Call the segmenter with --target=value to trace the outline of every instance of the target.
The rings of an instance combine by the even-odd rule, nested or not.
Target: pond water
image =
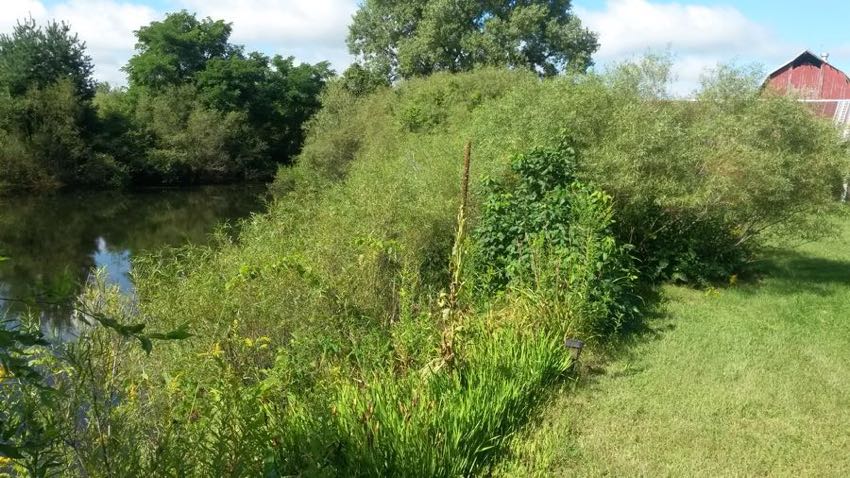
[[[14,318],[26,310],[41,316],[42,330],[48,335],[63,335],[68,325],[68,308],[60,305],[72,303],[96,268],[104,268],[107,282],[117,285],[123,292],[132,293],[133,286],[129,274],[134,257],[141,252],[190,243],[208,243],[211,234],[223,223],[233,224],[245,217],[264,208],[264,187],[260,185],[215,186],[186,189],[161,189],[130,193],[114,192],[67,193],[38,196],[0,197],[0,255],[9,258],[0,262],[0,318]]]

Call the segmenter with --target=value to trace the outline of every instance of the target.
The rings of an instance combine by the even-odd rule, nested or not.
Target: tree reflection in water
[[[0,263],[0,296],[17,301],[0,301],[0,316],[14,317],[26,311],[42,317],[42,330],[46,335],[59,338],[71,338],[76,326],[71,319],[71,304],[96,268],[103,268],[107,282],[118,286],[123,292],[132,293],[132,284],[129,274],[134,256],[140,252],[189,243],[206,243],[216,226],[225,222],[232,224],[263,207],[263,186],[216,186],[186,189],[154,190],[132,193],[109,192],[87,193],[69,193],[41,196],[0,197],[0,255],[10,259]]]

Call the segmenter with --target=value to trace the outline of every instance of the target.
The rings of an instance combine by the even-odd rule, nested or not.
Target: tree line
[[[532,70],[545,77],[564,71],[585,71],[591,64],[591,54],[599,47],[595,36],[571,13],[569,1],[557,0],[462,2],[418,1],[404,3],[365,0],[351,22],[347,44],[356,61],[338,78],[328,62],[297,63],[293,57],[269,56],[230,42],[232,24],[179,10],[136,30],[136,51],[123,68],[129,84],[119,87],[93,80],[94,65],[83,41],[63,22],[51,21],[42,26],[30,18],[19,21],[10,33],[0,34],[0,190],[47,190],[63,187],[91,188],[235,182],[270,179],[279,166],[291,163],[301,149],[305,123],[320,107],[319,95],[329,81],[339,82],[355,94],[364,94],[399,81],[440,71],[462,71],[493,65]]]
[[[127,87],[117,88],[92,80],[93,65],[82,41],[63,23],[51,22],[42,27],[30,18],[19,23],[10,34],[0,36],[0,167],[0,183],[7,188],[44,189],[60,186],[107,186],[225,182],[265,178],[274,173],[276,163],[284,162],[296,152],[303,136],[301,125],[318,107],[317,95],[332,73],[327,63],[296,64],[293,58],[269,57],[229,42],[232,26],[220,20],[200,19],[184,10],[138,29],[136,53],[124,68],[130,81]]]

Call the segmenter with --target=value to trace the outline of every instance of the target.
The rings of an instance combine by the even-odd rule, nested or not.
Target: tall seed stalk
[[[463,253],[463,244],[465,237],[465,225],[468,197],[472,142],[467,140],[464,151],[462,176],[461,181],[461,201],[457,218],[456,232],[450,262],[450,270],[451,280],[448,295],[443,312],[443,317],[445,324],[441,346],[441,354],[444,362],[450,369],[455,359],[454,337],[455,331],[460,325],[456,323],[458,295],[462,287],[461,276]]]

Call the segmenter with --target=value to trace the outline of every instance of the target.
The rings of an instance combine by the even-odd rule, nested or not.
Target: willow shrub
[[[20,96],[0,95],[0,189],[19,190],[42,190],[64,185],[96,185],[108,183],[121,184],[126,176],[126,171],[110,155],[94,153],[87,143],[85,130],[93,118],[93,112],[86,101],[78,97],[70,80],[64,79],[42,88],[33,87]]]
[[[484,179],[503,174],[516,154],[569,142],[583,153],[574,175],[583,182],[595,184],[614,198],[615,232],[620,241],[631,244],[643,276],[652,280],[680,280],[698,283],[725,278],[740,270],[767,239],[808,239],[829,230],[828,213],[836,211],[835,193],[848,166],[848,154],[829,122],[815,117],[805,106],[790,98],[761,94],[756,74],[741,69],[721,68],[706,77],[697,101],[673,101],[664,94],[669,76],[666,66],[648,61],[639,65],[626,65],[606,75],[568,76],[542,81],[520,72],[484,71],[461,75],[436,75],[426,80],[413,80],[364,98],[353,96],[338,84],[325,95],[328,106],[314,120],[299,164],[278,173],[278,191],[299,178],[300,185],[320,189],[343,178],[383,185],[379,169],[406,177],[387,186],[391,190],[414,184],[430,188],[427,198],[436,203],[458,192],[455,180],[427,183],[439,170],[441,178],[457,178],[459,161],[445,163],[443,158],[455,159],[466,138],[474,140],[472,211],[479,207]],[[414,203],[425,190],[421,189],[408,196]],[[440,237],[451,234],[443,227]]]
[[[487,103],[474,114],[467,134],[475,139],[479,149],[503,163],[515,153],[535,147],[554,147],[566,139],[583,153],[574,173],[579,180],[596,184],[613,197],[617,238],[636,247],[633,253],[644,276],[652,280],[679,279],[696,283],[724,278],[740,269],[760,246],[773,239],[808,239],[829,230],[828,213],[837,210],[835,190],[848,164],[848,152],[830,122],[814,116],[807,107],[791,98],[762,94],[752,77],[736,69],[722,69],[708,76],[696,102],[648,96],[661,89],[616,80],[616,71],[609,76],[568,77],[529,83],[518,82],[501,100]]]
[[[644,269],[652,278],[689,280],[693,282],[725,278],[739,270],[768,239],[798,240],[811,238],[829,231],[828,212],[835,212],[838,205],[834,192],[848,161],[847,151],[830,123],[815,117],[805,106],[792,99],[759,93],[758,83],[741,77],[742,72],[722,70],[708,79],[696,102],[634,101],[611,118],[611,134],[607,134],[586,152],[585,170],[580,176],[593,178],[617,200],[620,237],[636,246],[635,254],[643,263]]]

